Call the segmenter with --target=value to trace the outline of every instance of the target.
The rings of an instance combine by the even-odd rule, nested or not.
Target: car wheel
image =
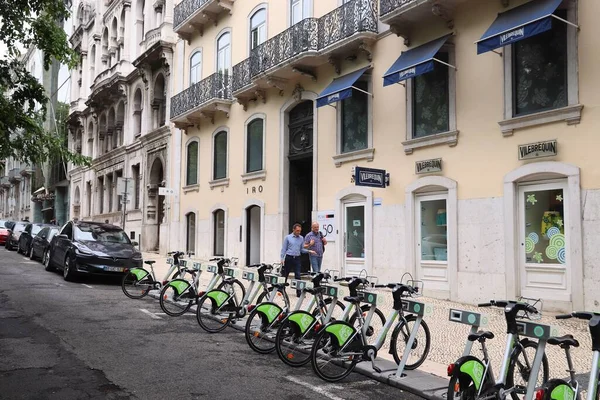
[[[30,260],[35,260],[34,250],[33,245],[31,245],[29,251],[29,256]]]
[[[50,250],[48,249],[44,251],[43,258],[43,262],[46,271],[54,271],[55,269],[50,260]]]
[[[72,271],[70,257],[68,253],[65,258],[63,272],[63,276],[65,281],[73,281],[75,273]]]

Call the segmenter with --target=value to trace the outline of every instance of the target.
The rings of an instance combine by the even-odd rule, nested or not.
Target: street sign
[[[355,169],[355,186],[364,186],[380,188],[384,188],[389,185],[389,173],[386,173],[386,170],[360,167],[356,166]]]
[[[127,192],[127,196],[133,196],[134,194],[134,189],[133,178],[126,178],[118,177],[117,180],[117,194],[122,195]]]
[[[176,195],[175,194],[175,190],[171,188],[159,187],[159,195],[168,196]]]

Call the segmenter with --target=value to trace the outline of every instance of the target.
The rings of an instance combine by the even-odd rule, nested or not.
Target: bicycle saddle
[[[357,296],[345,296],[343,300],[350,303],[357,304],[361,302],[361,297]]]
[[[326,288],[324,287],[316,287],[314,288],[305,288],[304,290],[308,293],[313,294],[313,295],[318,293],[322,293],[324,292]]]
[[[154,260],[150,260],[148,261],[144,261],[145,264],[152,265],[157,262]]]
[[[488,331],[479,331],[477,332],[468,336],[468,340],[472,342],[477,341],[484,341],[487,339],[492,339],[495,337],[493,333]]]
[[[272,286],[277,288],[281,288],[282,289],[290,285],[288,282],[284,282],[286,283],[273,284]]]
[[[553,345],[557,345],[561,347],[561,348],[570,347],[579,347],[579,343],[572,335],[568,334],[560,337],[552,337],[548,339],[547,343]]]

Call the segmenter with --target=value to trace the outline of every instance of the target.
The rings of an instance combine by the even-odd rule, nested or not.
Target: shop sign
[[[544,157],[557,156],[557,140],[552,140],[550,141],[546,141],[521,145],[519,145],[519,160],[525,160],[539,158]]]
[[[354,171],[355,185],[358,186],[364,186],[380,188],[384,188],[389,185],[389,173],[386,173],[386,170],[368,168],[360,167],[356,166]]]
[[[442,172],[442,158],[437,159],[433,159],[420,161],[415,161],[415,174],[422,174],[436,172]]]

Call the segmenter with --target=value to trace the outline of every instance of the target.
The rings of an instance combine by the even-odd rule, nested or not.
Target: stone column
[[[126,1],[125,1],[123,5],[123,9],[125,13],[125,23],[123,32],[123,36],[121,39],[123,51],[121,55],[122,59],[130,61],[130,43],[135,42],[135,40],[131,40],[131,34],[132,36],[131,27],[131,20],[130,22],[131,14],[131,3]],[[125,40],[126,37],[129,40]]]

